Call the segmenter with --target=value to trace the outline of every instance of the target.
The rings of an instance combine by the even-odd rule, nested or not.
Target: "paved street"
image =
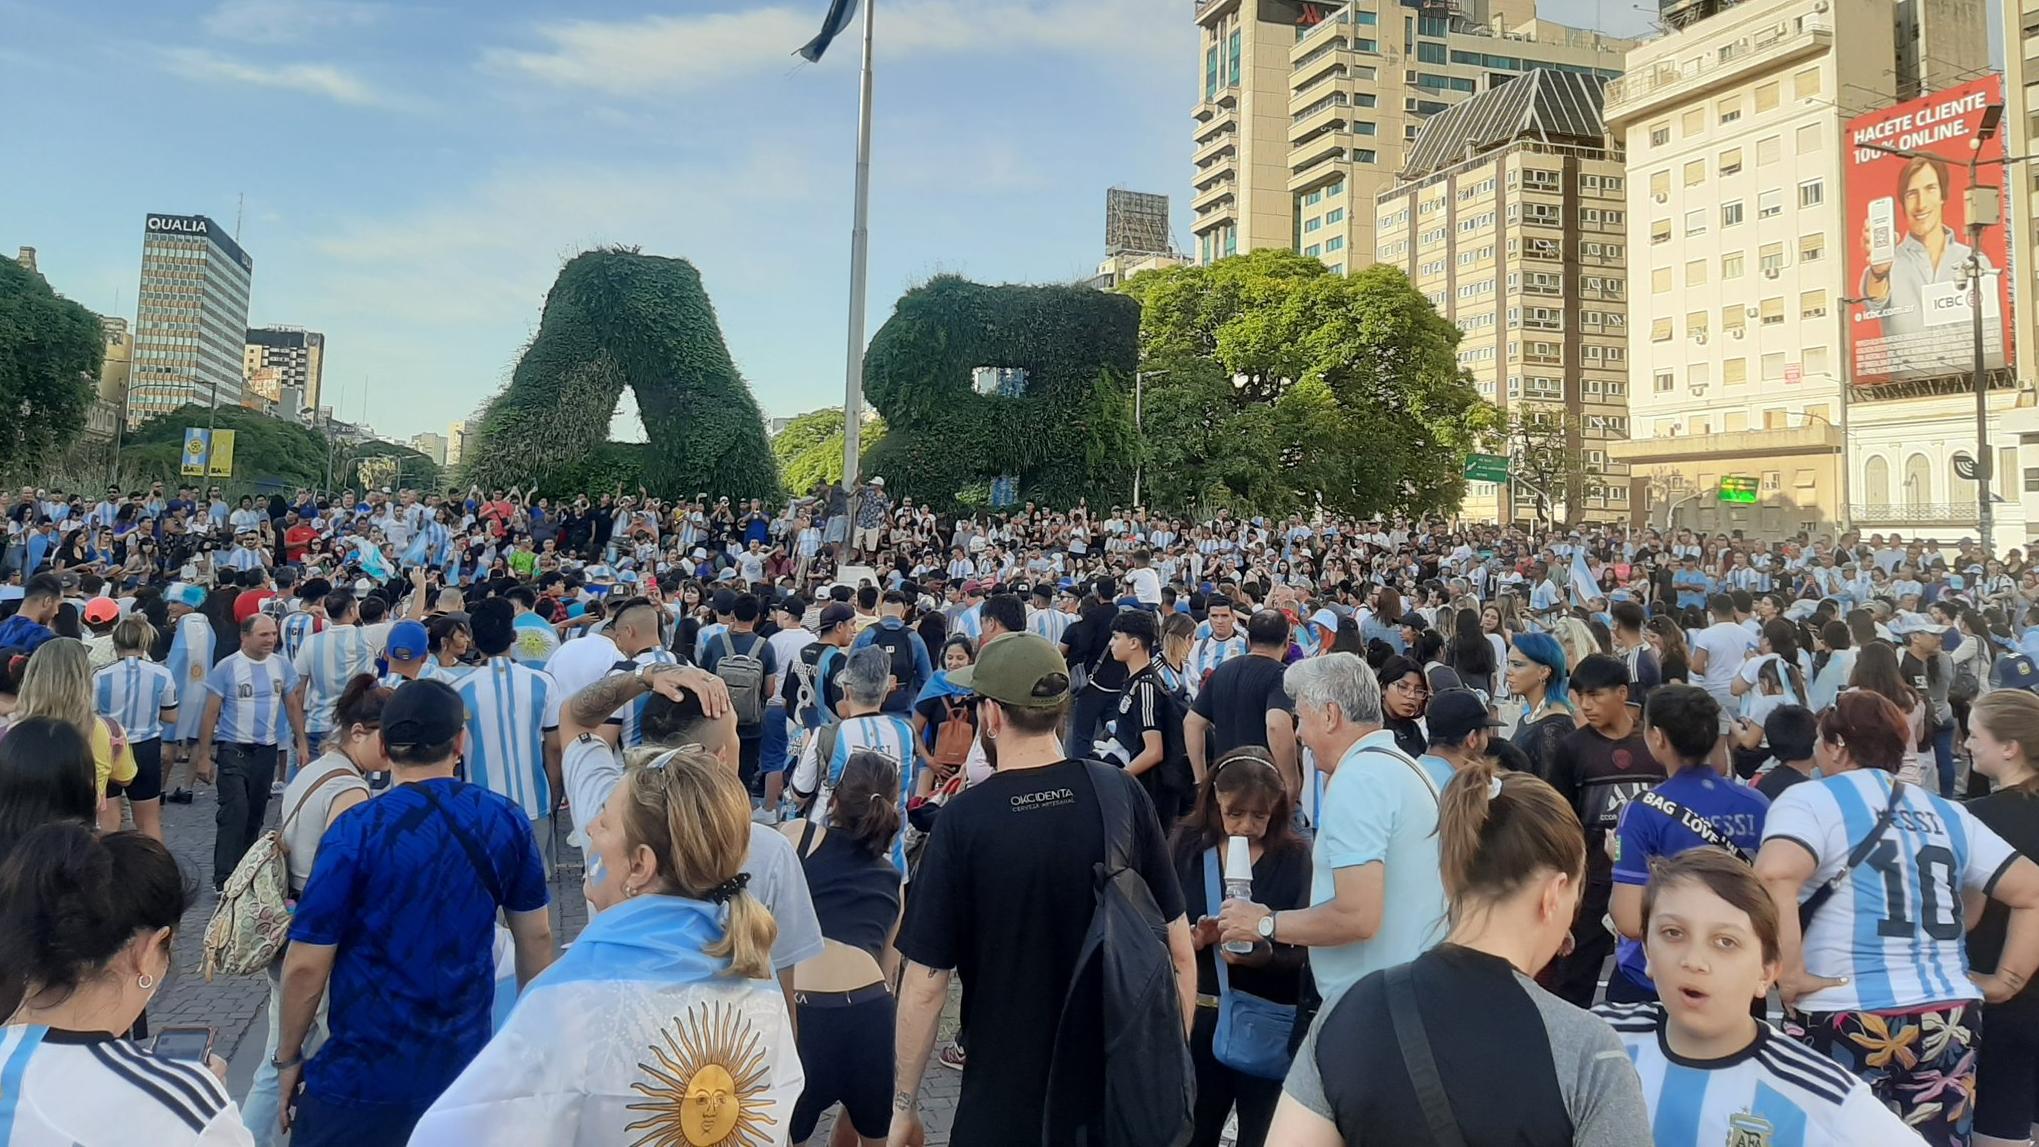
[[[229,1087],[237,1099],[244,1094],[262,1057],[267,1019],[268,984],[263,977],[218,978],[208,984],[199,973],[203,935],[216,901],[211,885],[211,853],[216,799],[214,789],[204,787],[191,805],[166,805],[164,820],[168,844],[200,892],[175,941],[175,969],[149,1009],[151,1029],[183,1024],[207,1025],[217,1029],[217,1052],[230,1062]],[[960,1074],[931,1061],[922,1091],[931,1147],[948,1144],[949,1130],[960,1089]],[[562,832],[560,848],[575,862],[557,867],[553,883],[554,933],[569,943],[586,924],[585,902],[578,889],[581,876],[577,855],[565,846]],[[940,1034],[945,1041],[952,1037],[957,1021],[958,993],[953,991]],[[826,1142],[831,1121],[825,1120],[814,1142]],[[275,800],[269,812],[272,828],[277,818]]]

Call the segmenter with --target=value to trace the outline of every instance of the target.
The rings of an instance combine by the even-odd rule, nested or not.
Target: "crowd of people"
[[[2039,839],[2039,562],[1891,534],[1758,538],[1623,526],[1568,528],[1025,506],[958,515],[890,496],[877,478],[772,504],[514,489],[225,498],[219,488],[0,496],[0,1144],[159,1144],[812,1143],[832,1110],[835,1145],[920,1142],[919,1093],[931,1067],[961,1071],[955,1144],[1763,1144],[2030,1144],[2039,1110]],[[204,972],[268,978],[263,1062],[246,1092],[229,1097],[210,1029],[149,1028],[148,1002],[173,975],[170,939],[192,907],[209,908]],[[162,800],[213,803],[209,870],[184,873],[166,847]],[[578,936],[558,936],[560,899],[590,912]],[[957,979],[961,1029],[937,1039]]]

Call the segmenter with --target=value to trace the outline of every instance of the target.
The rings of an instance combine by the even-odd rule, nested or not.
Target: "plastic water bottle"
[[[1241,836],[1231,836],[1228,840],[1223,879],[1224,895],[1226,899],[1250,900],[1252,893],[1252,877],[1249,840]],[[1250,954],[1255,946],[1252,942],[1230,941],[1222,945],[1223,950],[1238,955]]]

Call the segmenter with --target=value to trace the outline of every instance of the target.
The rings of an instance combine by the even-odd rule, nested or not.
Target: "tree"
[[[416,489],[440,489],[445,477],[427,456],[406,446],[378,441],[338,446],[325,435],[289,419],[278,418],[236,406],[223,406],[213,410],[196,403],[151,419],[124,436],[117,462],[117,482],[125,488],[139,488],[159,480],[173,487],[179,484],[219,484],[237,498],[240,494],[292,493],[299,488],[327,490],[329,465],[332,488],[400,485]],[[233,474],[224,479],[202,479],[181,474],[183,437],[187,428],[207,426],[209,420],[219,430],[234,431]]]
[[[1204,266],[1165,269],[1136,276],[1123,289],[1142,303],[1142,450],[1151,504],[1170,510],[1203,510],[1225,505],[1261,513],[1303,512],[1319,504],[1339,514],[1420,513],[1453,509],[1463,497],[1462,456],[1495,422],[1496,412],[1480,400],[1456,364],[1457,330],[1394,268],[1376,265],[1350,277],[1332,275],[1320,261],[1286,251],[1264,250]]]
[[[606,469],[635,455],[639,481],[665,497],[707,492],[739,497],[775,497],[779,485],[758,406],[731,359],[699,273],[688,261],[611,249],[583,253],[565,264],[548,295],[538,333],[522,356],[506,389],[490,401],[465,449],[464,479],[495,488],[534,481],[545,489],[587,488],[587,465],[603,444],[623,387],[634,391],[649,441],[631,452],[607,452]]]
[[[1510,457],[1510,475],[1536,499],[1539,520],[1550,520],[1555,504],[1563,504],[1568,519],[1572,508],[1582,505],[1584,463],[1580,421],[1577,415],[1552,407],[1511,408],[1498,432],[1491,432],[1488,441]]]
[[[104,337],[98,317],[81,305],[59,297],[42,277],[11,259],[0,259],[0,412],[0,455],[12,468],[35,467],[52,459],[82,433],[104,354]]]
[[[789,491],[803,493],[819,483],[837,483],[843,478],[844,442],[844,413],[841,407],[829,407],[798,416],[771,439],[771,447],[778,465],[782,482]],[[887,432],[883,419],[874,418],[865,422],[861,429],[859,444],[860,471],[870,473],[865,463],[871,459],[874,448]]]

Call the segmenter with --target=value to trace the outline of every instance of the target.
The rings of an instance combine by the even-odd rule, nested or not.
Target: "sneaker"
[[[945,1045],[938,1054],[938,1062],[944,1067],[960,1071],[966,1067],[966,1053],[960,1044],[952,1042]]]
[[[193,803],[194,795],[189,789],[179,788],[164,796],[164,800],[169,803],[183,804],[187,805]]]
[[[272,782],[270,793],[270,797],[280,797],[285,793],[286,786],[283,782]]]
[[[752,810],[751,819],[753,823],[769,826],[777,825],[780,821],[780,812],[776,809],[757,808]]]

